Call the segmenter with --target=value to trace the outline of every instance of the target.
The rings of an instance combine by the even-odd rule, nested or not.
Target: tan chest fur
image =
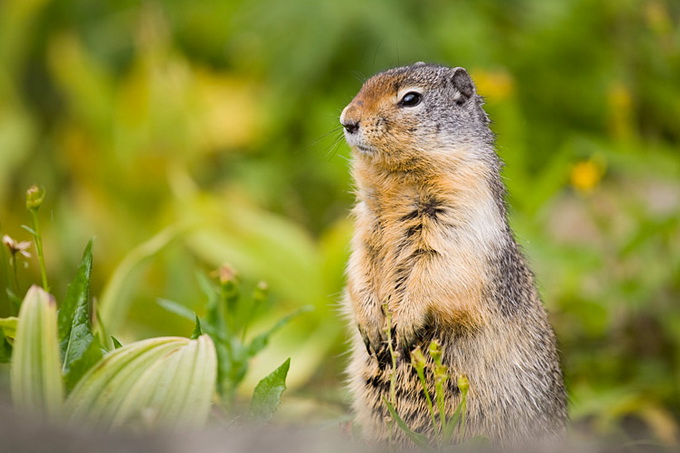
[[[388,173],[357,162],[354,173],[358,186],[358,203],[355,208],[356,228],[348,273],[348,290],[354,313],[361,330],[370,337],[377,335],[373,330],[384,328],[385,318],[384,309],[388,308],[397,333],[408,336],[413,334],[428,320],[439,325],[455,324],[472,326],[484,323],[489,313],[483,301],[483,290],[488,279],[486,262],[488,251],[503,240],[498,234],[503,221],[488,187],[478,182],[484,179],[485,166],[473,162],[463,166],[459,163],[449,172],[433,174]]]

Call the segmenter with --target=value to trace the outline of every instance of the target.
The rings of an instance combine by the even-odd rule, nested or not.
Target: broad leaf
[[[16,328],[18,317],[9,317],[7,318],[0,318],[0,329],[5,337],[9,339],[14,339],[16,334]]]
[[[92,270],[92,239],[87,244],[75,278],[68,287],[66,297],[59,311],[58,322],[61,341],[60,346],[63,363],[62,372],[67,374],[72,364],[83,356],[92,342],[93,334],[91,326],[89,301],[90,297],[90,281]]]
[[[285,381],[290,367],[290,357],[284,363],[258,383],[254,390],[251,402],[251,414],[258,419],[265,421],[270,419],[280,404],[282,394],[286,389]]]
[[[99,362],[105,353],[105,352],[98,338],[94,337],[87,348],[81,356],[73,360],[67,372],[64,377],[65,384],[67,391],[71,391],[89,369]]]
[[[67,400],[66,409],[69,416],[75,419],[95,422],[104,427],[113,427],[127,424],[137,427],[158,425],[180,427],[185,429],[202,425],[206,420],[210,409],[216,374],[216,359],[214,345],[209,336],[203,335],[195,340],[176,337],[154,338],[129,344],[108,354],[82,378]]]
[[[54,416],[60,413],[63,400],[63,386],[59,360],[59,343],[57,329],[57,309],[53,297],[38,286],[31,286],[24,299],[19,315],[10,371],[12,400],[17,407],[27,411]]]

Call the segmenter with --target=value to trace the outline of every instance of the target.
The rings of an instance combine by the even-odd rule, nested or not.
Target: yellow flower
[[[580,192],[585,193],[590,193],[600,182],[604,173],[604,165],[594,159],[590,159],[585,161],[579,162],[572,166],[570,177],[570,182],[573,187]]]

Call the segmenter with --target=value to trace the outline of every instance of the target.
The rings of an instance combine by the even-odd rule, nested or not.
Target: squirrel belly
[[[507,445],[558,438],[564,431],[567,419],[566,398],[555,338],[535,286],[534,279],[508,225],[500,160],[495,152],[488,121],[469,75],[463,69],[421,64],[389,70],[368,80],[340,117],[353,152],[353,175],[356,183],[355,230],[347,273],[346,306],[354,332],[352,360],[348,370],[356,417],[368,439],[408,441],[404,433],[389,423],[390,415],[384,399],[393,398],[394,409],[412,430],[432,436],[435,430],[421,383],[411,363],[411,353],[417,346],[426,351],[432,339],[441,343],[450,379],[446,380],[445,405],[448,416],[452,416],[462,399],[455,377],[466,376],[470,385],[466,403],[465,430],[457,432],[456,442],[483,435],[496,444]],[[429,394],[434,395],[434,382],[428,382]]]

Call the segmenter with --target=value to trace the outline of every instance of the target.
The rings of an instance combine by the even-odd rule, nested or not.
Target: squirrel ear
[[[451,79],[454,87],[458,92],[455,99],[457,104],[461,105],[464,103],[475,94],[475,86],[470,76],[464,68],[458,67],[453,70],[453,75]]]

